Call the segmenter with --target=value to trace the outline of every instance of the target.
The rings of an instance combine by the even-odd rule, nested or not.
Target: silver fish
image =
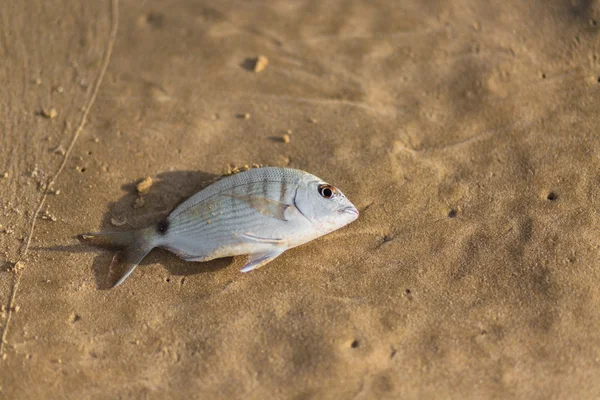
[[[340,190],[311,174],[300,170],[276,167],[262,167],[241,172],[225,177],[205,188],[176,207],[167,218],[153,226],[130,232],[105,232],[84,234],[79,237],[84,241],[95,245],[121,248],[113,258],[109,271],[109,281],[115,286],[120,285],[151,250],[156,247],[165,248],[187,261],[207,261],[218,258],[249,254],[248,262],[240,271],[247,272],[260,267],[271,261],[288,249],[298,246],[345,226],[358,218],[359,212]]]

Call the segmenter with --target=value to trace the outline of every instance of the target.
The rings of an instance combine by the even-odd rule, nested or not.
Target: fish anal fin
[[[245,266],[240,271],[245,273],[261,267],[268,263],[283,253],[283,251],[276,250],[272,251],[264,252],[252,254],[249,257],[248,261]]]

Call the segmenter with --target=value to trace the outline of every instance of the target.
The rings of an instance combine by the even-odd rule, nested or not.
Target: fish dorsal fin
[[[243,195],[227,194],[223,196],[232,197],[241,201],[243,201],[256,210],[260,213],[266,216],[286,221],[285,214],[286,210],[291,206],[287,204],[281,203],[277,201],[261,197],[249,195]]]
[[[283,253],[284,250],[274,250],[270,251],[252,254],[249,257],[248,261],[245,266],[240,271],[245,273],[261,267],[268,263]]]

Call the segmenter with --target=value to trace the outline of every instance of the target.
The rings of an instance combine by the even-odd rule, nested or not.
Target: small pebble
[[[136,185],[136,188],[137,192],[143,194],[143,193],[147,193],[150,189],[153,183],[153,181],[151,177],[147,177]]]
[[[290,142],[290,136],[289,134],[286,134],[282,135],[281,140],[284,142],[282,143],[286,143],[286,144]]]
[[[47,118],[49,119],[53,119],[57,117],[58,115],[58,113],[56,109],[54,108],[52,108],[48,110],[44,109],[42,111],[42,115]]]
[[[44,220],[48,220],[54,222],[58,221],[57,220],[57,217],[56,217],[48,212],[49,211],[45,211],[41,214],[41,218]]]
[[[82,318],[79,315],[73,312],[73,313],[70,314],[69,318],[69,322],[73,323],[78,321]]]
[[[253,69],[253,71],[257,73],[263,71],[267,66],[269,62],[267,58],[267,57],[261,55],[256,58],[256,60]]]

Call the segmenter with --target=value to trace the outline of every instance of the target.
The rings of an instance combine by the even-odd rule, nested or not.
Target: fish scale
[[[260,217],[252,209],[248,209],[247,204],[239,200],[232,196],[224,198],[223,203],[210,203],[218,209],[224,209],[217,214],[211,214],[211,211],[206,209],[207,205],[204,201],[196,204],[185,211],[180,213],[174,218],[168,218],[173,231],[179,234],[192,234],[196,235],[210,232],[213,228],[227,224],[232,220],[236,220],[236,226],[239,226],[251,219]],[[248,185],[240,186],[242,188],[247,188],[247,190],[242,190],[242,195],[251,195],[255,194],[267,198],[274,198],[270,194],[276,190],[279,194],[280,190],[276,187],[283,186],[277,182],[271,183],[272,191],[262,185],[260,187]],[[206,216],[203,220],[204,224],[195,220],[193,215],[187,217],[188,213]],[[205,223],[210,220],[210,224]],[[193,226],[193,230],[188,228]]]
[[[249,170],[225,177],[204,189],[181,204],[174,210],[170,216],[175,217],[186,209],[212,196],[230,188],[248,183],[266,181],[279,182],[282,180],[293,182],[300,178],[298,174],[289,171],[299,171],[297,170],[273,167],[263,167]]]
[[[264,223],[264,219],[271,218],[253,210],[248,210],[244,212],[241,209],[239,212],[224,218],[218,218],[211,220],[211,224],[203,224],[194,229],[185,232],[186,235],[197,237],[202,237],[205,244],[209,244],[210,240],[228,240],[222,235],[230,232],[237,233],[246,231],[251,232]]]
[[[84,241],[98,245],[110,245],[120,248],[113,258],[109,271],[108,281],[115,286],[121,284],[145,256],[155,247],[162,247],[189,261],[207,261],[216,258],[246,254],[250,256],[242,271],[247,272],[260,267],[276,258],[286,250],[308,242],[342,227],[358,218],[358,211],[340,190],[326,183],[316,176],[300,170],[275,167],[262,167],[241,172],[225,177],[202,190],[176,207],[167,218],[156,225],[131,232],[115,232],[93,233],[82,235]]]

